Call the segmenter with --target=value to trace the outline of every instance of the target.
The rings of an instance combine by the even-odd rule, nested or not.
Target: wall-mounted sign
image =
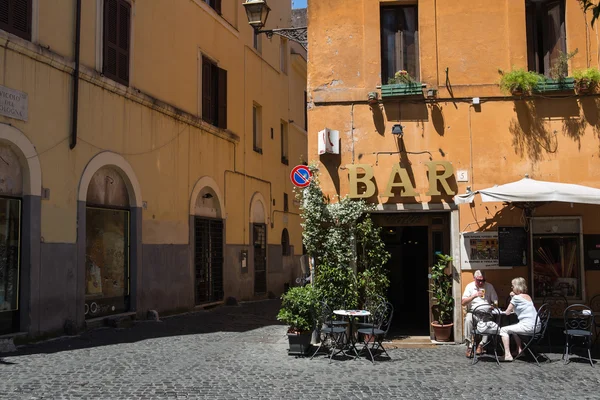
[[[321,155],[326,153],[333,154],[339,154],[339,131],[326,128],[318,133],[318,154]]]
[[[467,182],[469,181],[468,170],[457,170],[456,177],[457,182]]]
[[[302,188],[309,186],[311,178],[312,178],[312,174],[308,166],[302,165],[298,165],[292,169],[290,176],[292,183],[296,186]]]
[[[349,171],[349,178],[350,198],[370,198],[375,194],[376,190],[373,167],[368,164],[350,164],[345,166]],[[434,161],[425,163],[428,169],[429,183],[429,188],[425,195],[429,196],[442,195],[438,188],[438,182],[448,196],[456,194],[451,188],[447,180],[453,176],[454,170],[452,164],[446,161]],[[414,187],[406,169],[402,168],[398,162],[392,168],[386,186],[385,190],[381,192],[380,197],[394,197],[393,188],[400,188],[400,197],[413,197],[418,195]],[[359,194],[359,184],[363,184],[364,190]],[[441,166],[444,170],[437,170]]]
[[[461,268],[464,270],[471,270],[497,268],[499,267],[498,248],[498,232],[468,232],[461,234]]]
[[[528,263],[527,251],[528,243],[528,233],[523,226],[519,227],[498,227],[498,236],[499,266],[504,267],[526,266]]]
[[[20,120],[27,121],[28,117],[28,94],[2,86],[0,86],[0,114],[8,117]]]

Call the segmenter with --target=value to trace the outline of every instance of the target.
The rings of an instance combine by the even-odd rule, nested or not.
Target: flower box
[[[405,96],[423,96],[423,84],[419,82],[415,82],[413,83],[409,83],[389,84],[381,86],[381,95],[382,99],[386,99]]]
[[[569,91],[573,91],[575,87],[575,83],[573,78],[566,78],[562,80],[547,79],[539,83],[534,90],[535,92],[542,93],[548,92]]]

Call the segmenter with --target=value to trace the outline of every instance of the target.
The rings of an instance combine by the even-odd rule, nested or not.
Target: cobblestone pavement
[[[330,365],[325,357],[319,356],[312,360],[287,356],[286,327],[278,324],[274,318],[279,302],[275,300],[242,304],[236,307],[226,307],[164,319],[160,322],[141,322],[128,329],[102,329],[89,332],[81,336],[57,340],[20,348],[18,353],[5,354],[0,366],[0,399],[184,399],[199,398],[222,399],[365,399],[500,399],[600,399],[600,365],[595,368],[580,361],[563,366],[559,354],[551,354],[550,358],[556,361],[538,367],[532,362],[518,361],[498,367],[494,362],[480,362],[472,367],[464,356],[464,346],[438,346],[432,349],[389,349],[392,360],[378,362],[373,365],[368,360],[335,360]]]

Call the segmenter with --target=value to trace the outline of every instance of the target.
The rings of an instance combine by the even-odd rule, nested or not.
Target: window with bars
[[[537,1],[526,0],[526,9],[527,44],[528,60],[528,69],[542,74],[548,75],[557,62],[561,53],[566,53],[565,8],[565,0],[535,0]],[[569,71],[560,71],[566,74]]]
[[[129,84],[131,19],[131,6],[128,1],[122,0],[104,0],[104,21],[103,44],[103,74],[107,77],[115,81],[125,85]]]
[[[415,80],[419,81],[419,43],[418,26],[417,5],[403,5],[401,6],[386,6],[381,8],[381,41],[382,71],[382,83],[386,85],[390,78],[394,77],[396,72],[400,70],[406,70]]]
[[[280,124],[281,148],[281,162],[286,165],[289,165],[288,150],[288,124],[282,121]]]
[[[0,0],[0,29],[20,37],[27,40],[31,40],[32,18],[32,0]]]
[[[221,1],[223,0],[204,0],[205,2],[219,14],[221,14]]]
[[[227,129],[227,71],[220,68],[208,58],[202,56],[202,119],[215,126],[223,129]]]

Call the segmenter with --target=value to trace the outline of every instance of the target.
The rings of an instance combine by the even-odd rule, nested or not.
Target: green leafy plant
[[[557,59],[553,61],[552,67],[550,69],[549,74],[550,78],[554,79],[560,82],[564,81],[568,75],[568,61],[572,58],[578,53],[578,49],[576,49],[569,53],[559,52],[559,55]]]
[[[581,90],[584,86],[591,90],[596,88],[600,82],[600,71],[596,68],[590,68],[583,70],[575,70],[573,74],[573,78],[575,79],[575,83],[578,90]]]
[[[544,77],[538,73],[525,70],[521,68],[517,68],[507,72],[500,70],[498,72],[502,75],[500,82],[500,88],[505,92],[513,94],[530,94],[540,83],[544,81]]]
[[[311,285],[303,286],[291,288],[281,296],[282,302],[281,307],[277,316],[278,320],[289,325],[288,333],[303,333],[311,331],[314,327],[315,321],[317,298],[317,294]]]
[[[315,275],[315,280],[314,285],[316,289],[318,298],[322,301],[326,302],[332,309],[351,309],[356,307],[358,303],[358,295],[357,280],[352,269],[345,266],[338,266],[326,264],[319,265]]]
[[[415,79],[405,70],[401,70],[396,72],[393,78],[389,78],[388,80],[388,84],[407,84],[416,83]]]
[[[452,316],[454,308],[454,299],[452,293],[452,275],[445,273],[449,263],[453,261],[452,257],[448,255],[437,253],[438,261],[431,267],[431,286],[430,291],[436,301],[436,307],[438,315],[438,322],[442,324],[447,324],[452,322]]]
[[[358,271],[358,289],[365,304],[376,304],[378,299],[386,297],[386,293],[390,283],[388,276],[388,272],[385,266],[391,255],[385,250],[385,244],[381,238],[381,228],[375,225],[368,214],[366,218],[357,225]]]

